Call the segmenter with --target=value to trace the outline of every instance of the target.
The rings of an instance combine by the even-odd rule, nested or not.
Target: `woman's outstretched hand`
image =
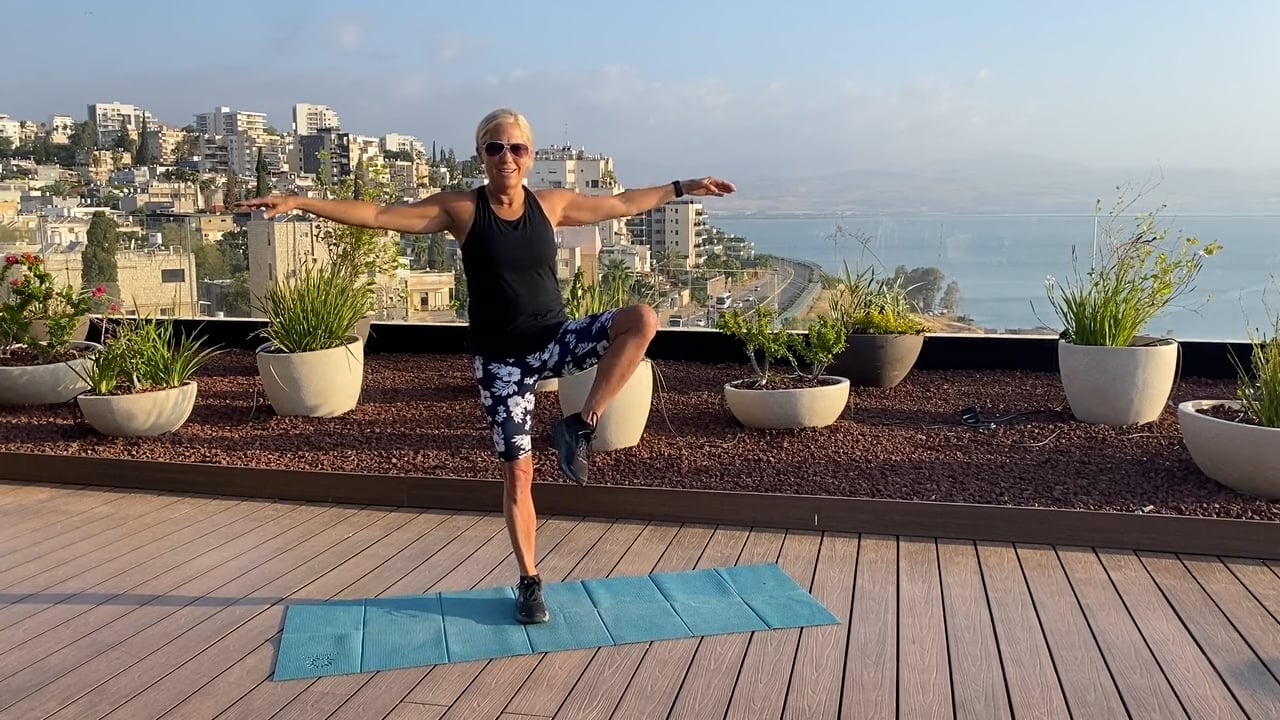
[[[249,209],[262,208],[264,212],[263,219],[269,219],[276,215],[287,213],[298,208],[298,196],[290,195],[270,195],[238,202],[233,207],[237,209]]]
[[[711,177],[680,181],[685,194],[696,196],[723,196],[735,191],[734,185],[727,181]]]

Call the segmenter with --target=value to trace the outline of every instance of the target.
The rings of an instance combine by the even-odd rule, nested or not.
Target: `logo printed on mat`
[[[307,667],[315,669],[327,667],[331,666],[334,662],[336,658],[331,654],[307,655],[306,662]]]

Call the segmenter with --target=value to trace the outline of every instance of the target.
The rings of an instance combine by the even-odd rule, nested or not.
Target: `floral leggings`
[[[531,451],[531,420],[537,382],[547,378],[557,378],[583,371],[595,366],[610,345],[610,331],[616,310],[611,310],[567,321],[553,341],[543,350],[519,358],[496,358],[473,356],[473,374],[479,389],[481,404],[490,422],[494,451],[503,462],[515,460]]]

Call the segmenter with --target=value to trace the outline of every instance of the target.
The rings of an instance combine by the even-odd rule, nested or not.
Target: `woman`
[[[556,422],[552,433],[561,471],[580,485],[587,483],[589,450],[598,417],[641,362],[658,324],[655,312],[647,305],[635,305],[569,321],[557,277],[555,226],[581,226],[640,214],[683,195],[722,196],[735,190],[732,184],[713,178],[694,179],[607,196],[586,196],[565,188],[529,189],[523,184],[533,161],[533,135],[526,118],[510,109],[498,109],[483,117],[476,131],[476,154],[481,158],[488,183],[470,191],[445,191],[411,204],[387,206],[361,200],[320,200],[294,196],[270,196],[246,201],[240,206],[264,209],[264,218],[298,209],[343,224],[415,234],[447,232],[459,241],[469,293],[469,334],[475,378],[492,433],[494,450],[502,462],[504,482],[504,515],[521,576],[517,588],[516,617],[522,623],[537,623],[549,620],[535,563],[536,515],[532,498],[531,418],[537,381],[597,367],[596,377],[581,412]]]

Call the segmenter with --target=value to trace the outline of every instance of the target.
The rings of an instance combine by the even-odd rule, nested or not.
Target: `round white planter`
[[[724,384],[724,396],[731,413],[745,426],[758,429],[793,429],[829,426],[839,418],[846,408],[850,394],[850,382],[847,378],[832,376],[821,376],[822,380],[837,381],[812,387],[789,389],[756,389],[736,387],[734,383]]]
[[[16,406],[25,405],[48,405],[66,403],[90,387],[80,375],[88,375],[91,370],[90,361],[86,356],[69,361],[34,366],[0,367],[0,405]],[[84,341],[74,341],[69,344],[73,349],[92,352],[103,349],[101,344]]]
[[[133,394],[104,396],[81,394],[76,399],[86,422],[100,433],[111,436],[144,437],[158,436],[179,429],[189,418],[197,397],[197,382],[189,381],[179,387]]]
[[[1157,420],[1165,408],[1171,394],[1179,359],[1179,346],[1174,340],[1138,336],[1129,347],[1079,346],[1059,340],[1058,355],[1061,381],[1072,413],[1077,420],[1088,423],[1121,426],[1144,424]]]
[[[598,420],[592,449],[596,451],[606,451],[635,446],[640,442],[651,410],[654,380],[652,362],[645,357],[630,378],[601,414]],[[581,411],[596,375],[596,367],[558,379],[558,397],[562,415],[566,416]]]
[[[1178,407],[1178,420],[1183,441],[1197,467],[1209,478],[1241,493],[1271,499],[1280,499],[1280,429],[1238,423],[1201,414],[1198,410],[1220,404],[1238,410],[1241,406],[1239,402],[1226,400],[1195,400],[1181,403]]]
[[[269,342],[258,347],[256,352],[259,374],[267,397],[275,413],[281,416],[335,417],[351,410],[358,404],[363,384],[364,362],[364,342],[355,334],[348,336],[346,345],[314,352],[292,353],[269,352],[274,347]]]

